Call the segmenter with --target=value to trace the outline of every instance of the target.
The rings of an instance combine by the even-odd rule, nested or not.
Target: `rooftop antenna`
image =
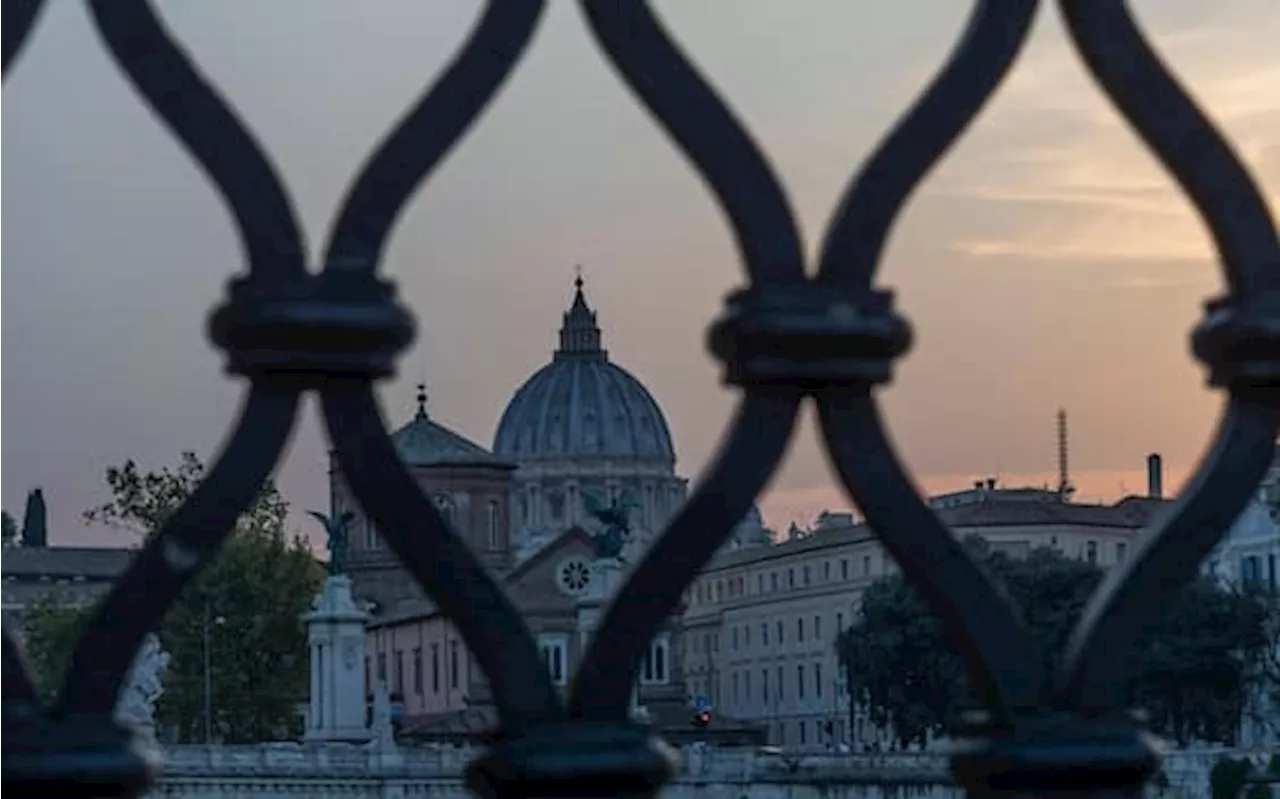
[[[1057,415],[1057,448],[1059,480],[1057,489],[1059,500],[1065,503],[1076,490],[1071,486],[1069,476],[1068,447],[1068,436],[1067,415],[1065,409],[1059,408]]]

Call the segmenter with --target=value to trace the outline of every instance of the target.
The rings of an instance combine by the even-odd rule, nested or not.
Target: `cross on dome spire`
[[[427,417],[426,406],[428,397],[426,389],[425,383],[419,383],[417,387],[417,393],[416,397],[417,405],[416,417],[423,418]]]
[[[559,334],[559,348],[556,353],[556,357],[571,356],[582,356],[607,357],[601,346],[601,331],[596,320],[596,314],[587,304],[583,291],[584,283],[581,266],[576,266],[575,293],[570,309],[563,316],[563,322]]]

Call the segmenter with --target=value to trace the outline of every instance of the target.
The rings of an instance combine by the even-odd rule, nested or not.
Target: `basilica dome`
[[[554,358],[525,382],[510,401],[499,423],[493,449],[496,457],[526,465],[541,461],[572,461],[593,460],[640,463],[673,469],[675,456],[670,432],[659,406],[642,384],[628,372],[610,360],[601,344],[601,332],[594,313],[585,300],[582,280],[578,277],[572,307],[565,313]]]

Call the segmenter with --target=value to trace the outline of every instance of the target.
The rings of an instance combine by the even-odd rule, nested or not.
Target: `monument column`
[[[325,526],[329,551],[328,574],[310,612],[302,617],[307,626],[310,661],[310,686],[309,709],[304,740],[367,742],[371,737],[366,711],[367,687],[365,683],[364,657],[367,614],[354,601],[351,590],[351,580],[344,572],[347,541],[347,527],[354,515],[348,512],[335,519],[311,512]]]

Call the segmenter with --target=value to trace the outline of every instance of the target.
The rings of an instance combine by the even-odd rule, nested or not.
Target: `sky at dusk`
[[[878,278],[916,328],[916,345],[881,396],[897,442],[925,492],[960,488],[989,475],[1011,485],[1055,480],[1055,411],[1069,411],[1072,476],[1084,501],[1108,501],[1144,490],[1146,454],[1164,454],[1167,488],[1177,488],[1205,448],[1222,404],[1188,354],[1188,334],[1221,282],[1209,238],[1191,206],[1089,80],[1049,5],[1017,67],[975,124],[910,201],[893,232]],[[598,53],[574,3],[554,2],[523,62],[486,113],[412,201],[394,229],[382,268],[418,315],[418,337],[380,393],[388,417],[402,423],[413,413],[415,384],[426,379],[432,417],[488,447],[507,399],[548,357],[580,263],[612,357],[644,382],[667,414],[683,475],[695,478],[714,450],[736,400],[704,348],[705,329],[743,277],[731,235],[711,194]],[[236,415],[245,384],[222,375],[221,357],[205,339],[206,317],[244,261],[226,207],[191,160],[135,96],[97,41],[82,3],[53,2],[4,88],[3,337],[3,507],[20,516],[26,491],[41,485],[50,506],[50,540],[63,544],[124,544],[121,533],[84,526],[79,512],[105,500],[104,469],[130,457],[151,468],[174,463],[185,448],[211,458]],[[273,156],[290,190],[314,251],[321,245],[345,187],[372,147],[465,37],[481,6],[475,2],[280,0],[269,3],[161,3],[165,20]],[[655,4],[676,37],[751,129],[786,184],[812,253],[848,177],[945,57],[969,10],[965,2],[697,0]],[[1231,139],[1275,210],[1280,188],[1280,7],[1274,0],[1154,0],[1133,5],[1158,49]],[[785,463],[760,502],[775,529],[849,504],[831,477],[808,412]],[[326,443],[312,398],[276,479],[294,508],[326,508]]]

